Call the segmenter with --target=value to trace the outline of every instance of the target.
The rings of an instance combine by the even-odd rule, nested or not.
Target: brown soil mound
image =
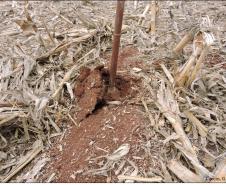
[[[75,116],[80,122],[79,127],[73,126],[68,130],[66,135],[62,141],[57,141],[53,146],[49,152],[51,161],[44,171],[40,181],[45,182],[51,174],[56,173],[54,182],[118,182],[116,170],[119,169],[120,163],[115,164],[114,168],[107,171],[107,174],[103,175],[86,174],[86,172],[93,169],[98,169],[104,166],[106,162],[106,158],[97,158],[101,156],[109,155],[113,152],[120,146],[126,143],[130,145],[129,153],[118,162],[126,161],[125,166],[121,169],[120,173],[129,167],[131,168],[129,161],[133,161],[140,171],[144,172],[149,170],[150,166],[157,169],[159,164],[155,162],[156,159],[147,156],[140,142],[145,142],[150,137],[150,132],[143,135],[146,131],[146,126],[150,123],[144,115],[141,106],[136,105],[140,95],[141,81],[130,76],[129,73],[117,76],[116,83],[117,92],[113,93],[108,90],[109,84],[109,73],[103,66],[99,66],[94,69],[85,68],[81,69],[77,84],[74,91],[80,110]],[[136,64],[128,58],[132,55],[123,51],[119,57],[119,63],[124,64],[128,62],[132,67]],[[158,155],[159,149],[159,145],[153,145],[153,155]],[[127,69],[128,65],[124,68],[120,67],[122,70]],[[139,63],[142,67],[142,62]],[[113,102],[117,102],[115,105]]]
[[[76,117],[79,122],[91,114],[97,109],[101,107],[106,104],[106,101],[121,100],[126,97],[131,96],[129,97],[133,96],[136,92],[130,87],[135,85],[138,81],[138,79],[133,78],[129,76],[117,76],[116,79],[116,88],[114,91],[109,89],[109,73],[106,68],[105,70],[103,66],[99,66],[94,69],[95,70],[89,70],[91,69],[85,67],[81,69],[79,79],[76,87],[75,88],[75,95],[77,99],[78,105],[80,109]]]

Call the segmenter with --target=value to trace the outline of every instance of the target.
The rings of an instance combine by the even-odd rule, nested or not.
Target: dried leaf
[[[117,161],[119,160],[126,155],[127,155],[130,149],[130,145],[128,144],[122,144],[118,149],[114,151],[111,155],[107,156],[107,159],[111,161]]]

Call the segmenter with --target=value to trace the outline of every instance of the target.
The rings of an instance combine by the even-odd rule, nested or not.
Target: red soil
[[[104,176],[84,175],[81,173],[76,174],[77,171],[86,172],[87,170],[101,168],[101,166],[97,165],[98,161],[95,162],[89,159],[108,154],[110,154],[124,143],[130,144],[131,148],[126,157],[127,158],[134,156],[140,156],[140,151],[135,149],[139,143],[139,131],[141,126],[147,123],[139,108],[131,105],[125,105],[121,106],[108,106],[98,110],[83,121],[82,122],[80,127],[73,127],[63,141],[58,144],[63,146],[63,150],[60,152],[56,146],[51,152],[51,156],[52,162],[48,171],[55,172],[56,176],[55,182],[106,182],[107,178]],[[118,181],[113,170],[107,174],[111,177],[111,181]],[[140,166],[144,167],[148,160],[142,160],[142,164]]]
[[[109,171],[108,172],[107,176],[97,176],[90,174],[83,175],[88,170],[101,168],[106,161],[104,158],[97,160],[90,160],[96,157],[112,153],[121,145],[125,143],[130,144],[130,151],[123,159],[129,159],[135,162],[138,168],[147,169],[152,163],[151,158],[143,156],[144,152],[139,143],[142,137],[141,130],[149,123],[141,110],[141,107],[132,104],[138,100],[141,87],[140,81],[128,75],[118,76],[116,82],[117,91],[113,94],[108,90],[109,80],[109,75],[107,70],[101,66],[92,70],[85,68],[81,69],[77,85],[75,88],[75,94],[80,110],[76,115],[77,121],[81,121],[79,126],[72,126],[67,133],[64,139],[55,143],[49,153],[51,161],[47,168],[43,171],[42,181],[45,182],[48,177],[53,173],[56,173],[54,182],[117,182],[118,180],[115,174],[117,167]],[[131,67],[137,67],[137,62],[142,69],[142,62],[138,61],[134,62],[128,58],[138,54],[136,50],[129,48],[119,56],[119,69],[126,69],[131,70]],[[108,105],[106,102],[113,100],[121,101],[121,104],[113,105]],[[59,146],[61,146],[63,150],[59,151]],[[133,156],[139,157],[134,160]],[[142,161],[138,158],[142,156]]]
[[[138,58],[140,55],[140,54],[136,48],[128,47],[127,47],[123,49],[122,50],[118,58],[118,65],[117,67],[118,71],[125,70],[131,70],[133,67],[140,68],[145,71],[149,69],[147,64],[139,60]],[[111,52],[109,52],[104,58],[109,61],[110,61],[111,56]]]
[[[133,96],[135,92],[132,88],[131,90],[131,86],[137,86],[135,85],[138,81],[138,79],[132,78],[128,75],[124,77],[120,76],[116,76],[116,89],[114,90],[110,90],[109,85],[109,74],[107,70],[103,68],[105,66],[99,66],[94,69],[95,70],[91,70],[88,68],[83,68],[80,73],[79,80],[76,87],[75,88],[75,95],[77,99],[80,110],[76,116],[77,120],[80,121],[87,117],[88,116],[93,113],[97,107],[103,106],[106,102],[106,101],[121,100],[127,96]]]

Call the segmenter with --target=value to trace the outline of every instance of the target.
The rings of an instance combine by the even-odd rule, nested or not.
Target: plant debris
[[[130,1],[126,1],[122,30],[120,51],[116,83],[117,90],[113,93],[109,88],[109,74],[108,69],[110,60],[116,3],[112,1],[86,1],[4,1],[0,3],[1,14],[0,19],[0,95],[0,182],[225,182],[226,137],[226,77],[225,2],[183,1]]]

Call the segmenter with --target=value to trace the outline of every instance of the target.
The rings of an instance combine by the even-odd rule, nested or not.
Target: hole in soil
[[[78,114],[77,117],[80,121],[87,117],[99,109],[106,105],[106,101],[122,100],[122,99],[130,97],[135,95],[134,92],[131,87],[134,84],[139,80],[137,79],[132,78],[129,76],[117,76],[116,79],[116,90],[111,90],[109,89],[110,77],[108,70],[103,67],[105,66],[99,66],[92,70],[88,69],[90,68],[85,68],[81,69],[80,74],[78,78],[78,82],[76,87],[75,88],[74,92],[76,97],[77,97],[78,102],[78,106],[79,106],[81,110]]]
[[[104,100],[97,102],[94,109],[91,114],[95,113],[96,111],[102,108],[106,105],[106,101]],[[88,117],[88,116],[87,115],[87,117]]]

